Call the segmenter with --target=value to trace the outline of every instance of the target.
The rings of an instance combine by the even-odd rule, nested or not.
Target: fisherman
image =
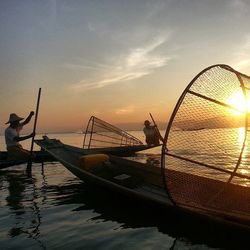
[[[22,136],[19,135],[21,128],[22,130],[23,126],[29,123],[34,113],[35,112],[31,111],[27,118],[22,122],[19,122],[25,118],[23,118],[18,116],[17,114],[13,113],[10,114],[9,119],[5,124],[11,124],[5,130],[5,140],[8,153],[8,159],[11,160],[23,160],[25,161],[29,159],[31,155],[29,151],[23,148],[21,144],[18,142],[34,137],[36,133],[32,133],[29,135],[20,137]]]
[[[145,120],[144,125],[146,126],[143,129],[143,131],[146,137],[146,142],[148,146],[155,146],[160,145],[160,141],[162,138],[158,130],[156,125],[152,126],[151,127],[150,122],[149,120]]]

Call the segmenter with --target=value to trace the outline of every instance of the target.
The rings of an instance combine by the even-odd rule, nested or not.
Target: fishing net
[[[162,166],[167,192],[173,203],[179,206],[201,211],[207,213],[214,213],[250,222],[250,199],[249,134],[248,121],[249,109],[250,77],[240,73],[226,65],[214,65],[204,70],[195,77],[187,87],[181,96],[174,110],[167,128],[162,149]]]
[[[117,147],[134,146],[143,145],[143,143],[138,139],[132,135],[98,118],[94,116],[92,116],[89,121],[87,126],[83,143],[83,148],[89,149],[92,148],[96,148]]]

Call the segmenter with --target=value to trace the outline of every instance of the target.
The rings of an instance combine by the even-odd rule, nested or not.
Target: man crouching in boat
[[[34,137],[34,132],[29,135],[20,137],[19,135],[20,131],[23,127],[25,125],[30,122],[31,119],[35,112],[31,111],[27,118],[26,117],[25,121],[20,123],[20,121],[24,119],[24,118],[18,116],[14,113],[10,114],[10,116],[8,122],[6,122],[6,124],[10,124],[9,127],[5,129],[5,140],[7,148],[8,154],[8,159],[11,160],[22,160],[27,161],[30,157],[30,152],[27,150],[23,149],[22,145],[18,142]]]

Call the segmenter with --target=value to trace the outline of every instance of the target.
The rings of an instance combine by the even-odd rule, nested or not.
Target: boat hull
[[[165,189],[164,178],[162,178],[162,171],[159,167],[126,159],[121,157],[109,155],[109,160],[96,165],[92,167],[81,166],[80,161],[81,157],[83,157],[80,150],[74,150],[70,147],[60,142],[56,143],[53,142],[49,147],[46,143],[39,143],[47,151],[71,172],[76,176],[85,182],[117,192],[121,193],[131,198],[146,201],[158,205],[162,205],[167,208],[169,208],[186,215],[194,217],[204,222],[206,221],[213,224],[217,224],[227,228],[250,232],[250,225],[248,221],[241,221],[231,215],[226,216],[222,213],[194,208],[193,206],[181,205],[182,206],[173,204]],[[167,169],[169,175],[183,174],[181,172]],[[192,176],[192,178],[200,178],[202,177]]]
[[[27,161],[15,160],[8,160],[7,155],[8,157],[8,153],[5,151],[1,151],[0,154],[0,169],[2,169],[13,166],[17,165],[21,165],[22,164],[27,163]],[[34,157],[33,162],[37,163],[50,162],[56,161],[56,159],[47,152],[45,151],[34,151],[35,159]]]

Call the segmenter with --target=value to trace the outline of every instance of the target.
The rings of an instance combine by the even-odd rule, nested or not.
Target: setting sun
[[[233,109],[231,111],[232,114],[237,115],[241,115],[249,110],[250,110],[250,103],[245,97],[242,91],[238,92],[236,92],[228,99],[228,103]]]

